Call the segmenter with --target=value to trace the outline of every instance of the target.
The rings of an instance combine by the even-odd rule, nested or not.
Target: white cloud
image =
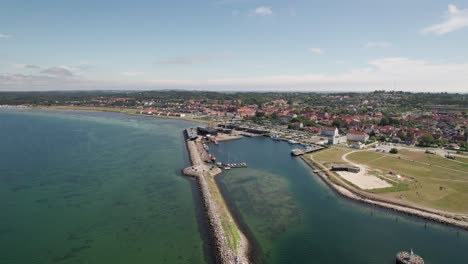
[[[200,77],[196,79],[163,79],[133,78],[114,80],[98,81],[75,77],[75,78],[64,77],[60,75],[32,75],[0,73],[0,90],[46,90],[69,89],[174,89],[225,90],[263,91],[269,90],[273,91],[285,90],[296,91],[371,91],[379,89],[427,92],[452,92],[467,93],[468,81],[468,63],[435,63],[427,61],[396,57],[370,60],[365,67],[351,68],[340,73],[315,73],[296,75],[272,75],[229,78],[214,78]]]
[[[16,64],[14,65],[16,68],[25,69],[40,69],[41,67],[37,65],[29,64]]]
[[[324,50],[323,50],[320,48],[310,48],[309,51],[317,55],[321,55],[324,54]]]
[[[255,8],[251,13],[251,15],[262,16],[268,16],[273,15],[273,11],[271,7],[262,6]]]
[[[126,72],[122,72],[121,75],[129,77],[133,77],[142,75],[145,73],[143,72],[137,72],[133,71],[130,71]]]
[[[52,67],[49,67],[44,69],[39,72],[43,74],[51,76],[66,78],[70,77],[74,77],[78,76],[82,74],[82,70],[81,68],[65,66],[56,66]]]
[[[441,23],[432,25],[423,29],[422,32],[425,34],[431,34],[442,35],[468,27],[468,9],[464,9],[460,10],[456,6],[452,4],[448,6],[448,10],[445,15],[445,20]]]
[[[11,35],[5,34],[1,34],[0,32],[0,39],[7,39],[13,37]]]
[[[367,42],[365,45],[366,48],[388,48],[388,47],[392,46],[392,44],[388,42],[376,42],[370,41],[371,42]]]
[[[162,79],[150,81],[157,87],[183,87],[189,89],[224,89],[258,91],[267,90],[335,91],[372,91],[378,89],[393,89],[409,91],[432,92],[467,92],[468,82],[468,63],[460,64],[437,64],[421,60],[416,60],[396,57],[371,60],[366,67],[354,68],[341,73],[333,74],[321,74],[315,73],[300,75],[274,75],[254,77],[195,80],[184,80]]]

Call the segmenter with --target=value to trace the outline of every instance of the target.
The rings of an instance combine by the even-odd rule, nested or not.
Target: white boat
[[[297,156],[304,154],[304,150],[300,149],[296,149],[298,148],[294,149],[291,151],[291,153],[292,155]]]
[[[276,140],[280,140],[279,136],[275,134],[274,134],[270,136],[271,139]]]

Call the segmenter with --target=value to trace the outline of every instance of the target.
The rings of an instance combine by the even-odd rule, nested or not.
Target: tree
[[[432,135],[428,134],[424,135],[419,138],[419,146],[426,147],[427,147],[433,144],[434,143],[434,139]]]
[[[393,148],[388,152],[392,154],[397,154],[398,153],[398,149],[397,148]]]
[[[334,126],[338,128],[341,128],[342,126],[343,125],[341,120],[337,119],[336,119],[332,122],[332,126]]]
[[[401,139],[401,140],[405,140],[406,136],[406,133],[402,130],[401,130],[397,132],[397,137]]]
[[[379,125],[381,126],[385,126],[390,124],[390,120],[385,116],[381,118]]]

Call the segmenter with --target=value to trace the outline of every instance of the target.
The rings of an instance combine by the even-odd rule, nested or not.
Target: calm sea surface
[[[192,181],[180,175],[180,171],[187,163],[186,152],[181,133],[182,129],[194,125],[187,122],[143,118],[110,113],[76,112],[38,112],[1,110],[0,118],[0,263],[17,264],[50,263],[129,263],[207,263],[206,223],[202,221],[198,194]]]
[[[211,263],[213,258],[208,252],[206,226],[200,207],[198,194],[192,181],[180,175],[180,169],[188,163],[181,130],[193,124],[185,122],[137,117],[108,113],[78,112],[38,112],[1,110],[0,118],[0,264],[51,263]],[[290,156],[291,145],[265,138],[247,138],[210,146],[210,150],[223,162],[246,161],[250,166],[246,169],[233,169],[217,178],[223,192],[255,245],[255,263],[393,263],[395,252],[412,248],[430,264],[443,263],[468,263],[468,236],[467,232],[406,216],[355,203],[338,197],[298,159]]]
[[[254,239],[256,263],[352,263],[387,264],[394,263],[394,256],[399,250],[412,250],[424,257],[427,264],[446,263],[468,263],[468,232],[432,223],[425,225],[425,221],[345,200],[334,193],[298,158],[291,157],[290,151],[293,147],[286,142],[274,141],[267,138],[245,138],[236,141],[224,142],[219,145],[210,145],[210,151],[216,155],[219,162],[248,162],[249,168],[243,169],[233,169],[219,176],[218,181],[229,202],[233,205],[238,218],[244,222],[249,236]]]

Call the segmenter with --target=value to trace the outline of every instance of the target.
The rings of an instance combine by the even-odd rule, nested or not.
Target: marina
[[[260,242],[261,251],[251,259],[253,263],[394,263],[397,252],[404,248],[414,248],[418,255],[424,257],[424,263],[444,263],[447,257],[455,259],[453,263],[462,263],[468,255],[456,249],[468,243],[465,231],[461,231],[459,236],[455,229],[434,223],[427,223],[423,220],[403,214],[357,203],[337,196],[331,189],[326,188],[321,180],[305,165],[301,159],[287,158],[291,149],[291,144],[283,141],[278,142],[264,138],[246,138],[238,140],[226,142],[216,146],[210,146],[210,152],[220,160],[242,159],[248,162],[249,168],[240,170],[232,170],[226,175],[222,175],[217,179],[226,190],[225,198],[235,204],[246,224]],[[347,241],[351,237],[359,237],[363,239],[359,245],[349,245],[345,248],[340,241]],[[385,239],[378,239],[380,246],[375,248],[375,232],[378,228]],[[319,210],[321,217],[316,217]],[[328,237],[332,239],[317,239]],[[337,223],[330,226],[330,222]]]

